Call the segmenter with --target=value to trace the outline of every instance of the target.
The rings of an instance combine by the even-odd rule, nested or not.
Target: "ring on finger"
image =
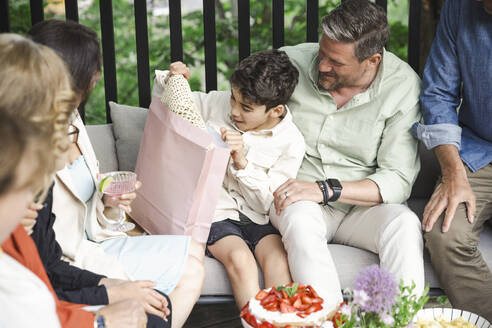
[[[288,198],[289,196],[287,191],[285,191],[284,194],[285,198]]]

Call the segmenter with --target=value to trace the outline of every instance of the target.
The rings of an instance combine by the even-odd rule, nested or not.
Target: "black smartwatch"
[[[339,180],[337,179],[330,179],[332,178],[326,180],[326,181],[333,192],[333,196],[328,199],[328,202],[334,202],[338,200],[341,195],[342,189],[343,189],[341,184]]]

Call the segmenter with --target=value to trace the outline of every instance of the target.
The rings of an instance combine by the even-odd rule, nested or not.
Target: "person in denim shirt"
[[[424,71],[422,90],[420,98],[424,124],[416,123],[412,130],[428,149],[433,149],[440,163],[442,176],[423,214],[422,228],[425,232],[426,247],[430,250],[432,262],[441,283],[453,306],[475,312],[492,321],[492,273],[477,248],[484,223],[492,218],[492,0],[475,1],[469,0],[455,0],[444,3],[436,37]]]

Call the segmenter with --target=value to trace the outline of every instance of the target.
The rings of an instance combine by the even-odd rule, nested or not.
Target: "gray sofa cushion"
[[[122,105],[113,102],[109,102],[113,124],[113,129],[116,147],[116,153],[120,170],[134,171],[139,150],[141,140],[146,120],[148,109],[137,107]]]
[[[87,131],[92,145],[96,154],[96,158],[98,159],[100,167],[100,172],[105,172],[114,171],[118,170],[118,161],[116,155],[116,150],[115,141],[111,124],[104,125],[90,125],[86,126]]]

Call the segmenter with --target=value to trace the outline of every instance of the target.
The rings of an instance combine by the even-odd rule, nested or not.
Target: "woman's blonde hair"
[[[76,106],[76,98],[73,92],[71,79],[63,61],[54,51],[19,35],[11,34],[0,34],[0,98],[0,110],[14,119],[22,131],[20,132],[27,143],[34,141],[36,150],[37,168],[29,183],[38,188],[36,191],[46,190],[51,182],[51,175],[55,173],[57,159],[68,149],[69,143],[67,133],[69,119]],[[19,151],[14,147],[4,144],[2,146],[1,156],[11,156],[10,152]],[[13,174],[16,172],[4,172],[0,169],[0,175]],[[5,177],[0,176],[0,182]]]

